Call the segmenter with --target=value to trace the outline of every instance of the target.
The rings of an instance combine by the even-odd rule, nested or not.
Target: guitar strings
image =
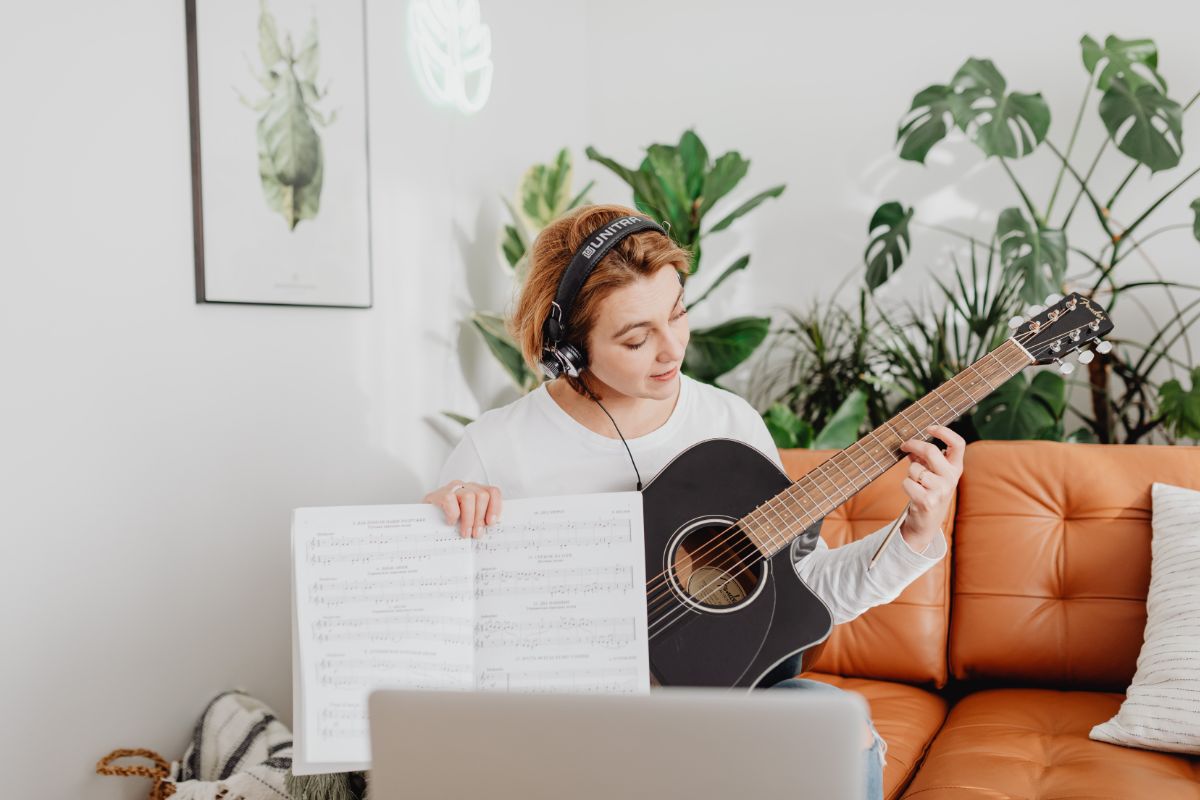
[[[718,570],[729,570],[736,566],[741,565],[738,571],[715,586],[706,588],[707,597],[714,593],[721,590],[738,575],[742,573],[746,568],[754,566],[757,562],[766,558],[758,548],[751,545],[750,553],[740,554],[735,548],[728,555],[733,559],[731,563],[727,558],[726,563],[717,566]],[[657,627],[657,630],[649,634],[649,638],[653,638],[664,632],[676,622],[687,616],[692,609],[688,604],[676,601],[677,609],[680,613],[672,615],[672,610],[669,610],[662,614],[649,625],[649,627]],[[698,551],[696,555],[706,550],[710,551],[721,544],[735,541],[738,537],[737,533],[727,536],[722,539],[722,535],[734,530],[737,526],[735,524],[722,531],[712,540],[705,547]],[[658,605],[654,610],[656,613],[662,610],[662,604],[657,601],[666,598],[668,607],[674,598],[668,582],[665,593],[660,590],[657,597],[652,597],[653,604]],[[761,509],[770,507],[777,502],[778,495],[776,498],[772,498],[748,514],[743,519],[747,518],[752,514],[761,513]],[[652,581],[652,585],[666,583],[669,579],[666,571],[659,573]],[[1026,341],[1037,333],[1032,331],[1018,336],[1010,337],[1010,340],[1016,341],[1020,345],[1022,338]],[[1008,369],[996,354],[996,351],[992,351],[977,363],[980,363],[989,356],[994,358],[1002,367],[1000,373]],[[858,491],[857,489],[842,499],[841,502],[845,502],[851,496]],[[956,416],[962,413],[947,402],[947,406],[956,411]],[[844,450],[843,452],[834,455],[827,461],[832,461],[840,455],[844,454]],[[851,461],[859,471],[864,471],[852,459]],[[789,492],[797,485],[794,483],[784,492]],[[1082,330],[1086,325],[1068,332],[1068,335],[1076,330]],[[841,467],[835,464],[834,466],[845,474]],[[782,520],[783,516],[776,511],[778,518]],[[961,409],[964,411],[971,406],[969,405]],[[904,418],[911,426],[912,422]],[[975,366],[973,364],[967,368],[970,369]],[[1048,349],[1050,345],[1045,345],[1044,348]],[[650,591],[658,590],[657,586]],[[746,560],[746,556],[750,557],[749,561]],[[973,400],[971,405],[978,401]],[[897,415],[903,417],[903,413]],[[942,402],[946,402],[944,397]],[[781,491],[780,495],[785,494]],[[824,493],[824,489],[820,490]]]
[[[781,505],[788,510],[795,522],[798,522],[806,528],[816,522],[816,519],[809,519],[803,520],[798,518],[792,509],[785,503],[781,503],[778,499],[785,494],[789,494],[797,487],[798,483],[791,483],[787,489],[765,502],[743,517],[743,519],[747,519],[756,514],[761,515],[766,522],[778,532],[778,525],[767,518],[764,509],[771,511],[775,511],[775,516],[787,526],[789,524],[782,514],[772,506],[776,504]],[[722,535],[734,530],[739,525],[735,524],[721,531],[708,543],[693,554],[690,554],[690,559],[697,560],[703,555],[707,555],[715,548],[726,542],[730,542],[740,538],[736,532],[722,540],[718,538]],[[653,579],[652,589],[658,589],[657,584],[670,579],[668,574],[665,570]],[[938,396],[944,404],[954,412],[956,417],[961,414],[961,410],[950,404],[946,398]],[[919,426],[913,424],[913,422],[905,416],[903,410],[897,414],[906,424],[911,426],[916,430],[920,431]],[[865,473],[861,466],[853,459],[849,459],[857,471]],[[826,500],[834,499],[817,483],[817,487],[825,496]],[[665,594],[665,598],[669,600],[673,599],[673,592],[671,594],[669,585]],[[827,461],[831,462],[838,457],[845,454],[844,450],[833,456]],[[972,402],[962,409],[963,410],[970,407],[975,401],[968,395],[964,391],[964,395]],[[724,565],[715,564],[705,564],[702,566],[712,567],[720,569]],[[849,498],[855,492],[849,494],[837,501],[837,505]],[[658,597],[650,598],[655,602],[664,597],[664,593],[660,593]],[[920,438],[929,439],[928,435],[921,431]],[[999,358],[993,353],[989,353],[984,358],[990,356],[995,357],[999,363]],[[846,476],[845,471],[838,465],[833,465]],[[735,551],[733,555],[738,556],[737,561],[742,561],[741,556]],[[650,612],[656,612],[660,609],[651,607]],[[758,550],[751,543],[751,551]],[[939,390],[935,390],[930,394],[934,394]],[[872,461],[876,460],[871,455]],[[877,442],[879,441],[878,437],[875,437]],[[879,466],[877,460],[875,465]],[[814,483],[817,479],[814,476]],[[738,544],[744,544],[744,541]],[[1000,362],[1002,366],[1004,362]]]
[[[725,574],[729,574],[729,577],[714,586],[707,588],[706,595],[710,597],[713,593],[721,590],[745,570],[756,565],[758,562],[766,559],[758,548],[752,546],[749,553],[739,553],[736,548],[732,548],[732,553],[730,557],[733,559],[733,564],[727,563],[719,565],[718,569]],[[649,634],[649,638],[653,638],[664,632],[676,622],[682,618],[686,617],[690,608],[684,604],[679,604],[678,613],[672,617],[669,610],[664,614],[660,615],[649,627],[656,629]],[[843,502],[858,491],[856,489],[840,500]],[[947,406],[957,413],[962,413],[948,403]],[[852,461],[859,470],[862,471],[862,467],[858,467],[857,463]],[[911,425],[912,423],[901,415],[903,419]],[[742,567],[733,572],[733,569],[736,566]],[[661,603],[655,611],[661,611]],[[703,602],[708,597],[703,597],[699,599]],[[997,362],[1003,365],[997,356],[996,358]],[[667,597],[668,601],[672,600],[672,597]],[[961,410],[971,407],[968,405]],[[749,561],[745,556],[750,556]],[[971,404],[975,404],[973,400]],[[840,467],[837,468],[841,471]]]
[[[728,570],[732,569],[732,567],[740,564],[743,567],[739,569],[735,573],[715,587],[708,589],[708,593],[711,595],[714,591],[718,591],[721,589],[731,581],[735,579],[737,575],[741,574],[747,567],[750,567],[755,565],[757,561],[761,560],[765,560],[765,558],[761,552],[755,547],[751,544],[750,552],[747,554],[751,557],[749,562],[746,562],[745,555],[738,553],[735,548],[732,554],[734,557],[733,563],[731,564],[727,562],[719,566],[718,569],[723,570]],[[659,626],[659,629],[652,634],[651,634],[650,638],[652,638],[660,633],[664,632],[668,627],[676,621],[687,615],[687,614],[690,609],[688,605],[682,603],[678,604],[678,605],[682,612],[681,614],[677,615],[673,618],[668,618],[668,616],[671,612],[669,611],[667,612],[654,622],[650,627]],[[1008,369],[994,352],[988,354],[988,356],[992,356],[1001,366],[1000,372],[1006,371]],[[842,498],[838,505],[846,500],[858,491],[858,489],[856,489],[849,493],[846,497]],[[956,415],[961,413],[961,411],[957,410],[947,402],[947,406],[951,408],[951,410],[955,411]],[[855,468],[859,469],[861,473],[863,469],[856,464],[853,460],[850,462],[855,464]],[[772,497],[772,501],[768,501],[768,503],[764,503],[760,508],[767,506],[771,502],[775,500]],[[675,599],[670,594],[665,598],[669,601]],[[722,531],[722,534],[730,530],[735,526],[730,526],[732,527],[726,529],[726,531]],[[840,453],[834,455],[830,460],[837,457],[839,455],[843,455]],[[971,406],[967,405],[962,410],[964,411]],[[1022,355],[1023,362],[1028,360]],[[911,425],[911,421],[905,419],[906,422]],[[727,537],[727,540],[731,540],[735,537]],[[973,399],[971,403],[972,405],[976,402]],[[778,515],[780,519],[783,519],[782,515]],[[661,603],[659,607],[656,611],[661,609]],[[980,363],[982,363],[983,359],[980,359]],[[838,467],[839,471],[842,471],[840,467]],[[754,513],[758,511],[756,508],[755,512],[750,513]],[[827,494],[827,499],[830,499]],[[944,398],[941,399],[945,402]],[[844,470],[842,474],[845,474]],[[796,485],[793,483],[793,487]],[[822,488],[822,494],[824,491]],[[661,575],[664,573],[660,573],[660,577]],[[985,383],[987,382],[985,379]],[[986,358],[987,356],[983,357]]]
[[[653,638],[659,634],[663,632],[675,622],[687,615],[688,611],[691,609],[686,605],[680,604],[682,610],[681,614],[677,615],[673,618],[660,617],[660,619],[656,620],[654,624],[659,625],[659,629],[652,634],[649,638]],[[755,547],[750,554],[753,557],[757,554],[757,558],[753,558],[752,557],[752,561],[763,560],[762,553],[757,550]],[[732,579],[732,577],[727,579],[715,588],[718,590],[720,589]],[[857,490],[853,492],[845,498],[843,500],[847,499],[854,494]],[[735,563],[741,563],[742,559],[739,558]],[[998,357],[996,357],[996,360],[1003,365],[1003,362],[1000,362]],[[1076,330],[1082,330],[1082,328],[1088,326],[1082,326]],[[994,352],[987,354],[994,356]],[[969,408],[969,406],[965,406],[963,410],[965,410],[965,408]],[[1031,332],[1029,335],[1030,336],[1034,335]],[[1075,331],[1071,331],[1067,333],[1072,333]],[[1050,347],[1046,344],[1046,348]],[[1017,337],[1011,337],[1015,339]],[[981,362],[984,359],[980,359]],[[741,571],[739,569],[739,574]],[[660,572],[660,577],[662,574]],[[729,529],[725,529],[728,531]]]
[[[762,557],[761,551],[751,542],[747,552],[745,546],[749,540],[744,538],[735,545],[731,545],[730,549],[724,554],[726,557],[724,563],[716,562],[718,563],[704,565],[715,569],[724,574],[731,573],[728,578],[715,586],[706,588],[706,593],[711,596],[715,592],[719,591],[740,575],[756,566],[759,560],[765,560],[765,558],[753,558],[757,554]],[[777,524],[770,521],[762,510],[764,508],[772,510],[771,506],[779,502],[778,499],[784,495],[790,493],[797,484],[792,484],[789,488],[775,497],[755,509],[751,514],[757,513],[762,515],[764,519],[778,534],[778,528]],[[663,604],[659,601],[665,599],[670,607],[671,601],[675,599],[668,585],[666,593],[660,591],[657,597],[653,598],[655,607],[652,612],[648,611],[648,617],[651,612],[656,614],[662,610]],[[803,527],[807,527],[816,522],[816,518],[800,520],[786,503],[781,503]],[[945,398],[941,398],[946,405],[954,412],[956,417],[963,411],[975,402],[971,397],[964,392],[964,394],[971,402],[960,410],[948,402]],[[660,624],[660,630],[654,633],[662,632],[671,621],[667,621],[666,625],[661,624],[665,621],[661,617],[649,625],[650,628]],[[919,427],[913,424],[911,420],[904,416],[902,411],[896,416],[900,416],[908,425],[919,431]],[[858,489],[856,489],[843,497],[842,496],[836,504],[839,505],[849,499]],[[1001,372],[1006,369],[1002,361],[993,352],[984,357],[992,356],[1002,367]],[[860,473],[866,474],[862,467],[853,459],[849,460]],[[737,534],[733,534],[724,538],[726,542],[732,541],[739,538]],[[829,494],[817,483],[817,487],[825,495],[827,500],[832,500]],[[787,525],[787,520],[776,510],[776,517]],[[828,459],[832,461],[842,455],[846,455],[844,450]],[[922,431],[920,438],[928,440],[929,436]],[[849,477],[841,467],[835,464],[834,466],[845,475]],[[732,530],[736,525],[721,532],[718,536]],[[776,535],[772,533],[771,540],[771,544],[778,544],[774,540]],[[688,609],[687,604],[679,604],[683,609],[685,613]],[[984,383],[991,384],[984,377]],[[783,536],[785,543],[787,538],[785,533]],[[803,515],[807,518],[809,514]],[[701,598],[702,603],[705,598]],[[740,565],[740,568],[734,569]],[[747,518],[752,515],[748,514]],[[669,610],[666,614],[670,614]]]

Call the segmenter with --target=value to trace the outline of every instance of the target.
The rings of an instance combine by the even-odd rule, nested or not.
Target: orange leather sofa
[[[1200,447],[983,441],[969,445],[957,494],[944,528],[950,548],[946,558],[905,590],[897,600],[836,628],[811,670],[803,675],[861,693],[869,703],[875,724],[888,744],[884,798],[1069,800],[1200,800],[1200,758],[1126,748],[1087,739],[1090,728],[1114,715],[1135,670],[1145,622],[1145,600],[1150,576],[1151,484],[1156,481],[1200,490]],[[833,548],[870,533],[898,515],[906,499],[900,486],[908,463],[902,461],[824,520],[822,535]],[[794,480],[831,455],[832,451],[785,450],[781,455]]]

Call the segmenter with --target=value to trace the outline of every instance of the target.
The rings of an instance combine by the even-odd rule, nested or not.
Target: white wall
[[[895,199],[917,207],[917,217],[989,238],[1000,210],[1022,203],[994,158],[985,162],[978,148],[958,133],[932,150],[926,166],[899,160],[894,147],[896,126],[919,89],[949,81],[967,57],[992,58],[1013,91],[1041,92],[1053,113],[1049,137],[1064,150],[1087,83],[1078,43],[1081,35],[1155,39],[1171,96],[1183,104],[1200,89],[1200,51],[1194,45],[1200,5],[1156,0],[1135,5],[1109,0],[1054,2],[1022,1],[999,6],[941,0],[917,3],[851,1],[833,4],[742,2],[645,3],[632,0],[588,4],[589,62],[594,110],[588,141],[626,165],[636,165],[650,142],[674,142],[685,127],[695,127],[714,155],[736,148],[752,163],[743,185],[713,212],[712,222],[757,191],[782,182],[789,186],[781,198],[766,203],[726,231],[706,240],[700,279],[711,278],[743,252],[752,252],[752,265],[693,315],[692,324],[705,324],[740,312],[826,301],[851,273],[843,301],[858,291],[870,216],[880,203]],[[1120,197],[1113,218],[1127,223],[1188,171],[1200,165],[1200,104],[1186,114],[1184,167],[1152,178],[1144,168]],[[900,300],[932,288],[929,272],[946,278],[951,267],[944,250],[955,240],[914,226],[914,251],[888,292]],[[1200,243],[1185,229],[1158,237],[1147,249],[1165,278],[1200,284]],[[1058,166],[1044,150],[1012,167],[1043,209]],[[1193,222],[1187,205],[1200,195],[1199,175],[1140,229],[1143,235],[1162,224]],[[1095,109],[1100,94],[1092,92],[1073,160],[1085,171],[1105,132]],[[1089,207],[1078,209],[1069,230],[1071,243],[1096,253],[1105,241]],[[1110,146],[1095,175],[1106,197],[1132,164]],[[1120,301],[1117,333],[1144,341],[1145,316],[1131,301]],[[1135,255],[1117,268],[1119,276],[1149,275],[1148,266]],[[1153,315],[1168,313],[1164,295],[1154,289],[1143,293]],[[1068,175],[1055,206],[1057,219],[1076,188]],[[597,164],[592,166],[604,189],[619,192],[618,182]],[[1200,325],[1191,338],[1200,354]]]
[[[0,26],[0,74],[7,74],[0,153],[0,334],[4,383],[0,396],[0,508],[3,542],[0,548],[0,762],[11,797],[144,798],[146,782],[93,776],[94,761],[116,746],[149,746],[178,759],[195,718],[213,692],[239,684],[291,719],[288,548],[290,510],[299,505],[416,502],[429,488],[456,426],[435,420],[441,408],[474,414],[504,398],[506,381],[460,321],[474,305],[503,304],[508,286],[496,249],[500,192],[511,192],[526,166],[584,138],[587,109],[564,110],[556,99],[578,93],[583,19],[581,3],[552,1],[487,5],[497,69],[491,102],[473,118],[434,108],[421,95],[404,53],[404,3],[368,3],[375,308],[369,310],[203,305],[194,302],[183,1],[6,6]]]
[[[495,251],[501,192],[510,192],[523,169],[568,144],[580,159],[586,143],[629,163],[652,141],[671,141],[693,124],[716,153],[735,148],[753,160],[750,175],[731,202],[783,180],[790,188],[708,247],[708,272],[749,248],[755,262],[710,305],[710,318],[826,298],[846,272],[859,269],[869,214],[880,201],[899,198],[950,219],[989,219],[1016,199],[1001,175],[967,144],[952,145],[928,168],[900,162],[892,152],[894,125],[918,88],[947,79],[968,55],[992,57],[1015,89],[1043,91],[1055,116],[1051,134],[1061,143],[1085,83],[1076,43],[1083,32],[1155,37],[1173,94],[1186,100],[1200,85],[1200,54],[1193,46],[1197,12],[1164,0],[1140,4],[1131,18],[1128,3],[1018,3],[991,17],[969,3],[855,4],[812,11],[797,3],[483,2],[495,45],[496,81],[489,107],[471,119],[428,107],[409,72],[403,49],[403,5],[368,3],[375,308],[367,311],[194,304],[193,300],[183,3],[126,2],[5,7],[0,22],[0,74],[7,76],[0,151],[0,425],[0,711],[0,762],[13,797],[144,797],[145,783],[94,777],[93,762],[114,746],[149,746],[177,759],[192,721],[212,692],[238,684],[267,700],[290,721],[287,516],[298,505],[413,501],[427,490],[454,429],[435,420],[441,408],[473,414],[510,397],[503,377],[460,319],[474,306],[504,307],[509,287]],[[1185,235],[1160,239],[1157,261],[1168,276],[1195,281],[1200,245]],[[905,291],[917,291],[924,265],[937,269],[941,242],[921,235]],[[601,179],[595,199],[629,202],[629,192],[594,164],[579,163],[579,177]],[[1198,184],[1164,208],[1163,219],[1183,221]],[[1198,164],[1200,108],[1188,117],[1188,163]],[[1039,162],[1018,167],[1043,196],[1050,169]],[[1091,155],[1100,127],[1090,120],[1079,152]],[[1102,186],[1119,174],[1116,157],[1102,164]],[[1077,242],[1096,242],[1082,212]],[[1141,176],[1126,196],[1149,197]]]

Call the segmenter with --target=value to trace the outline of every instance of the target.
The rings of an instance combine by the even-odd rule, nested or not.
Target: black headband
[[[595,267],[616,244],[629,235],[646,230],[654,230],[667,236],[666,231],[657,223],[642,216],[630,215],[616,219],[593,231],[583,240],[560,279],[555,299],[545,325],[545,332],[552,345],[562,342],[575,298]]]

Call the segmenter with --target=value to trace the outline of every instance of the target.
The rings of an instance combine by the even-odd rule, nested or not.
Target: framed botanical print
[[[244,303],[368,308],[372,301],[364,1],[358,0],[186,0],[196,302]]]

